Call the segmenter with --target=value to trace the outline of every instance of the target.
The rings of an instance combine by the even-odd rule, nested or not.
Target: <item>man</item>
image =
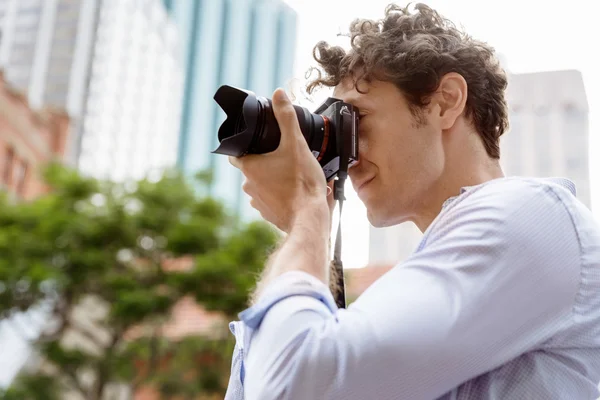
[[[282,132],[280,147],[273,153],[230,159],[246,176],[244,187],[260,214],[289,235],[269,261],[256,293],[254,304],[240,315],[242,321],[231,325],[237,340],[227,399],[424,399],[597,399],[600,376],[600,228],[589,211],[575,198],[573,185],[569,180],[505,177],[499,163],[499,138],[507,128],[506,78],[490,47],[467,36],[429,7],[417,4],[415,12],[390,5],[382,22],[355,22],[351,27],[353,48],[348,52],[319,43],[315,55],[323,71],[309,89],[322,85],[335,87],[334,96],[357,106],[361,114],[359,138],[360,162],[350,170],[351,182],[367,209],[369,221],[378,228],[412,220],[425,234],[415,253],[375,282],[346,310],[338,310],[328,289],[328,243],[331,215],[323,173],[301,134],[292,105],[281,89],[273,93],[274,111]]]

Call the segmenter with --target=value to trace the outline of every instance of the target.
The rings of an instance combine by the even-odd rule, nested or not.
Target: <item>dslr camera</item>
[[[239,157],[249,154],[264,154],[275,150],[279,145],[281,133],[272,108],[272,99],[256,96],[253,92],[225,85],[220,87],[213,98],[228,116],[218,130],[219,146],[213,153]],[[358,162],[358,132],[359,110],[352,105],[335,98],[330,97],[312,113],[306,108],[294,105],[301,131],[312,153],[319,162],[328,182],[339,174],[346,176],[347,168]]]

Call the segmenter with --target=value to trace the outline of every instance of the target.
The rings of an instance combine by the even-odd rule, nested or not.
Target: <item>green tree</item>
[[[191,296],[206,309],[222,313],[225,322],[245,308],[250,290],[270,250],[275,246],[278,236],[273,228],[263,223],[242,223],[213,198],[197,194],[181,175],[168,170],[160,179],[121,184],[94,180],[57,165],[51,165],[45,176],[53,192],[32,202],[12,202],[5,196],[0,201],[0,319],[43,302],[51,306],[51,323],[34,345],[43,360],[33,373],[22,373],[11,387],[0,396],[5,399],[62,399],[67,391],[87,400],[108,398],[109,387],[120,384],[134,391],[141,386],[151,385],[166,398],[209,398],[212,394],[222,397],[228,380],[233,341],[225,323],[218,324],[208,335],[179,338],[168,338],[162,331],[174,306],[186,296]],[[176,262],[190,265],[185,268],[173,268]],[[208,180],[207,174],[201,174],[199,179]]]

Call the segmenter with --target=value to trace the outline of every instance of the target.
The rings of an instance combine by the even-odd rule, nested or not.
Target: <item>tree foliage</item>
[[[132,390],[150,384],[166,398],[198,398],[203,395],[222,394],[229,376],[232,340],[224,323],[204,335],[179,338],[168,337],[162,331],[175,305],[189,295],[206,309],[222,313],[226,322],[246,306],[249,291],[252,287],[268,253],[276,243],[277,232],[262,222],[242,223],[214,198],[199,195],[181,175],[169,170],[157,180],[148,179],[119,184],[82,177],[77,172],[52,164],[45,175],[53,192],[32,202],[14,202],[5,196],[0,199],[0,316],[6,319],[43,301],[51,305],[51,316],[48,327],[34,344],[43,361],[34,373],[22,374],[0,399],[44,399],[63,398],[65,392],[77,393],[84,399],[105,399],[108,386],[121,383]],[[199,174],[202,179],[209,179],[208,174]]]

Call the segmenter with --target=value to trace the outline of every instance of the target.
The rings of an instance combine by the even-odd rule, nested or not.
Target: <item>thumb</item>
[[[295,139],[302,138],[302,134],[299,125],[296,112],[291,102],[283,89],[279,88],[274,93],[272,99],[273,107],[273,111],[281,132],[280,147],[284,147],[294,142]]]

